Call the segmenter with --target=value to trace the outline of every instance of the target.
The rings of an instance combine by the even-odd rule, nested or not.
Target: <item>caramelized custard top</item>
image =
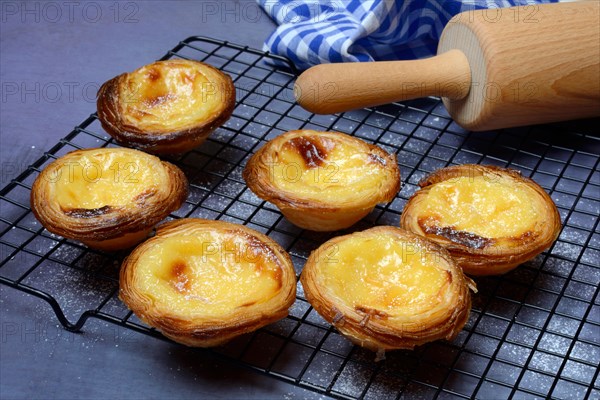
[[[357,202],[389,192],[389,187],[398,185],[395,171],[388,167],[387,156],[383,150],[368,145],[364,142],[340,138],[341,134],[310,131],[306,130],[299,136],[294,136],[272,150],[267,162],[269,178],[275,187],[287,193],[293,193],[299,200],[329,202],[333,203],[338,201]]]
[[[502,176],[495,176],[493,180],[486,176],[468,177],[464,176],[437,183],[429,187],[426,196],[418,205],[418,222],[424,232],[446,237],[452,241],[474,248],[484,248],[492,244],[495,238],[523,237],[534,230],[538,216],[537,203],[538,197],[534,190],[525,184]]]
[[[156,192],[161,184],[168,178],[158,158],[140,152],[127,149],[113,149],[106,148],[90,150],[74,154],[48,177],[52,181],[49,189],[63,211],[67,215],[79,218],[91,218],[108,213],[112,209],[129,205],[142,203]]]
[[[245,232],[230,230],[219,232],[208,230],[196,230],[191,234],[177,234],[163,238],[141,256],[135,274],[139,289],[155,302],[168,309],[176,309],[179,314],[183,312],[193,316],[196,312],[205,317],[222,315],[242,307],[246,307],[267,301],[277,294],[282,286],[282,265],[270,246],[258,238]]]
[[[415,241],[404,241],[393,235],[379,232],[375,234],[364,235],[360,234],[350,236],[345,240],[333,244],[319,255],[319,277],[324,287],[334,295],[359,312],[382,319],[394,316],[405,316],[423,312],[435,308],[443,298],[443,292],[452,282],[452,275],[444,266],[445,261],[435,254],[430,252]]]
[[[227,87],[219,79],[219,73],[201,64],[185,60],[170,60],[147,65],[126,75],[124,82],[119,88],[120,107],[125,123],[137,127],[142,131],[153,132],[182,130],[191,127],[213,114],[218,113],[225,103],[224,96],[231,95],[223,92]]]

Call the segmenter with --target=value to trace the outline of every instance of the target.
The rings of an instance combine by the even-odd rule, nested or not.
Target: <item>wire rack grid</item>
[[[296,72],[286,59],[230,43],[194,36],[179,43],[163,57],[202,60],[232,75],[237,89],[237,105],[232,117],[199,148],[171,159],[187,174],[191,191],[185,204],[168,218],[194,217],[223,220],[243,224],[269,235],[291,254],[298,276],[309,253],[333,235],[303,231],[287,222],[273,205],[258,199],[245,185],[241,173],[250,155],[271,138],[291,129],[334,130],[354,135],[397,155],[403,182],[397,197],[389,204],[378,206],[368,217],[351,228],[351,232],[375,225],[397,225],[403,206],[418,187],[419,180],[437,168],[464,163],[482,163],[514,168],[535,180],[550,193],[559,209],[564,226],[558,240],[549,250],[504,276],[477,279],[479,293],[474,296],[470,320],[453,342],[437,341],[410,351],[388,352],[385,361],[375,362],[373,353],[350,344],[316,313],[304,299],[301,284],[289,317],[254,333],[243,336],[213,351],[236,363],[308,389],[337,398],[557,398],[600,398],[600,299],[598,293],[600,278],[600,238],[598,225],[600,206],[599,138],[594,134],[593,121],[474,133],[466,131],[452,121],[437,97],[333,115],[314,115],[300,108],[294,101],[293,88]],[[79,332],[89,318],[96,318],[164,339],[158,332],[142,323],[118,299],[118,269],[125,252],[112,254],[95,251],[44,230],[32,215],[28,202],[32,182],[46,165],[67,152],[80,148],[116,146],[92,114],[0,192],[0,282],[48,301],[64,328]]]

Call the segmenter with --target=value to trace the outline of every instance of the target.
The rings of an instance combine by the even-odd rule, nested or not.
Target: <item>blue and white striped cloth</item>
[[[310,0],[306,1],[292,0],[257,0],[260,5],[279,26],[265,42],[264,50],[290,58],[300,70],[322,63],[413,59],[434,55],[442,31],[447,22],[455,15],[461,12],[475,9],[508,7],[516,5],[534,5],[539,3],[556,2],[557,0],[366,0]],[[535,13],[535,8],[531,7],[531,12]],[[520,18],[528,17],[523,14]]]

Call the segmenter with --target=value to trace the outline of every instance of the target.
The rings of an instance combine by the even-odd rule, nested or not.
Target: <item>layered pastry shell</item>
[[[374,145],[369,144],[357,138],[337,132],[323,132],[308,130],[297,130],[288,132],[273,139],[254,154],[246,165],[243,176],[250,189],[261,199],[274,203],[288,220],[299,227],[315,231],[333,231],[349,227],[371,212],[376,204],[390,201],[394,198],[400,187],[400,174],[395,156]]]
[[[311,254],[302,272],[301,281],[306,298],[318,313],[343,335],[356,344],[375,351],[401,349],[410,349],[428,342],[440,339],[452,340],[458,334],[468,319],[471,303],[470,288],[475,289],[473,282],[466,277],[447,252],[440,246],[422,237],[396,227],[382,226],[344,236],[337,237],[325,243]]]
[[[237,336],[257,329],[285,317],[295,299],[296,277],[292,263],[288,255],[277,243],[260,233],[241,225],[217,221],[194,219],[184,219],[163,224],[157,230],[156,235],[139,246],[123,262],[120,274],[120,297],[140,319],[174,341],[190,346],[201,347],[218,346]]]
[[[119,75],[104,83],[99,89],[97,103],[98,117],[104,129],[120,144],[157,154],[185,152],[198,146],[209,136],[212,131],[221,125],[230,117],[235,105],[235,88],[231,79],[228,75],[209,65],[198,61],[176,59],[156,62],[142,67],[132,72]]]
[[[137,150],[121,148],[99,148],[73,151],[57,159],[44,168],[33,184],[30,201],[34,215],[48,231],[83,243],[92,248],[111,251],[131,247],[147,237],[153,227],[171,212],[179,208],[187,197],[188,185],[186,177],[179,168],[154,156]]]
[[[468,164],[439,169],[420,182],[421,189],[412,196],[404,208],[401,219],[402,227],[436,242],[447,249],[467,274],[476,275],[487,275],[502,274],[531,259],[549,247],[558,237],[561,227],[560,216],[556,206],[548,194],[534,181],[521,175],[518,171],[493,166],[473,165]]]

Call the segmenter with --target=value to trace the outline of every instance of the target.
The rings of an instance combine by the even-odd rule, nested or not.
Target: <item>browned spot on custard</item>
[[[180,260],[175,262],[171,265],[170,274],[170,280],[175,289],[180,293],[183,293],[189,291],[191,287],[191,283],[187,274],[187,266],[185,262]]]
[[[333,143],[324,143],[317,139],[304,137],[296,137],[286,142],[285,146],[289,146],[298,152],[303,159],[307,168],[315,168],[324,164],[327,158],[329,152],[333,147]]]
[[[447,270],[446,271],[449,283],[452,284],[453,278],[451,271]]]
[[[272,278],[276,283],[276,290],[279,290],[283,286],[282,277],[282,268],[281,261],[270,246],[255,236],[246,232],[239,230],[230,231],[234,236],[241,236],[247,241],[243,248],[234,248],[246,261],[254,264],[255,271],[261,275],[266,274]],[[276,266],[276,268],[269,268],[267,267],[265,258],[273,262]]]
[[[161,76],[160,70],[154,69],[153,68],[148,70],[148,74],[147,76],[149,80],[154,81],[158,80]]]
[[[265,263],[265,260],[262,256],[254,262],[256,272],[261,275],[265,274],[275,281],[276,285],[276,292],[283,286],[282,277],[282,272],[281,267],[279,261],[274,254],[271,249],[267,247],[266,251],[264,247],[260,247],[260,252],[264,252],[267,251],[267,257],[273,260],[276,264],[276,268],[268,268]],[[261,242],[263,246],[265,244]]]
[[[150,108],[158,106],[171,100],[175,97],[174,95],[169,93],[170,94],[147,97],[144,99],[144,103]]]
[[[252,306],[252,305],[256,304],[256,301],[252,301],[245,303],[237,307],[239,308]]]
[[[280,290],[281,289],[283,285],[282,278],[282,271],[280,267],[277,268],[271,271],[271,275],[272,279],[276,282],[276,291]]]
[[[99,208],[89,209],[78,208],[74,209],[63,209],[63,212],[68,216],[76,218],[92,218],[106,214],[111,211],[112,207],[108,205]]]
[[[257,257],[265,256],[275,263],[280,267],[280,260],[270,246],[255,236],[240,230],[236,230],[231,233],[237,236],[242,236],[246,241],[246,248],[240,250],[243,250],[243,255],[247,257],[248,261],[253,262],[257,260]]]
[[[194,76],[190,76],[189,74],[185,73],[183,73],[182,76],[182,81],[185,83],[189,84],[193,84],[197,75],[198,74],[194,74]]]
[[[377,154],[371,153],[369,153],[369,162],[379,164],[385,167],[387,164],[387,162],[385,158]]]
[[[473,233],[459,230],[457,230],[453,227],[442,227],[431,223],[436,220],[430,217],[420,217],[418,220],[418,224],[425,233],[444,237],[455,243],[456,243],[475,249],[482,249],[487,247],[494,243],[494,239],[485,238]]]

